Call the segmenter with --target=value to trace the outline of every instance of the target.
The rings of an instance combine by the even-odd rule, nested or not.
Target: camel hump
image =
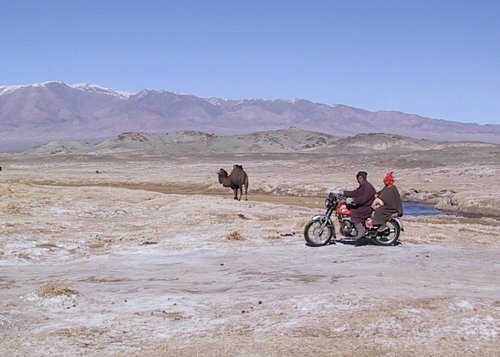
[[[234,166],[233,164],[233,169],[230,176],[237,177],[244,177],[247,175],[245,171],[243,170],[243,166],[241,165],[235,164]]]

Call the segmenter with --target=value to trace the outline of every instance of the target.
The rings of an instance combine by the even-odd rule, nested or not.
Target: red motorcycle
[[[325,245],[331,243],[335,244],[336,237],[335,226],[331,217],[334,211],[340,226],[339,233],[344,237],[340,239],[357,237],[357,230],[351,220],[351,211],[343,196],[339,194],[330,193],[325,201],[326,211],[324,214],[315,214],[307,224],[304,230],[304,236],[308,245],[316,247]],[[398,240],[401,233],[404,229],[401,220],[397,217],[391,218],[386,224],[388,229],[378,233],[377,228],[373,226],[371,216],[364,222],[366,231],[365,238],[370,239],[377,245],[388,246],[395,245]]]

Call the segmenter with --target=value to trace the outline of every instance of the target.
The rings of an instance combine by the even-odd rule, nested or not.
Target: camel
[[[243,185],[245,188],[245,200],[247,200],[248,182],[248,177],[246,173],[243,169],[242,165],[235,164],[232,171],[230,175],[225,170],[221,168],[218,173],[219,182],[225,187],[230,187],[234,192],[234,200],[241,200],[243,193]],[[238,189],[241,192],[238,199]]]

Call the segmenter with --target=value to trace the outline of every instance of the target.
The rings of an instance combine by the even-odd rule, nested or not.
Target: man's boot
[[[356,240],[358,240],[364,237],[366,232],[365,228],[363,223],[355,223],[355,225],[354,226],[357,232],[357,235],[353,238]]]

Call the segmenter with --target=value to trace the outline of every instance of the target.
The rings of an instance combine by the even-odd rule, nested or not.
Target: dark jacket
[[[386,186],[379,192],[378,196],[384,203],[384,205],[376,209],[374,215],[373,220],[373,224],[378,225],[384,224],[395,214],[400,217],[403,215],[403,206],[401,198],[398,189],[393,185],[391,186]]]
[[[354,200],[354,205],[352,208],[352,212],[351,219],[353,223],[360,223],[365,221],[371,214],[373,210],[371,206],[373,202],[376,191],[372,185],[372,184],[365,180],[356,190],[352,191],[344,191],[344,196],[348,197],[352,197]]]

